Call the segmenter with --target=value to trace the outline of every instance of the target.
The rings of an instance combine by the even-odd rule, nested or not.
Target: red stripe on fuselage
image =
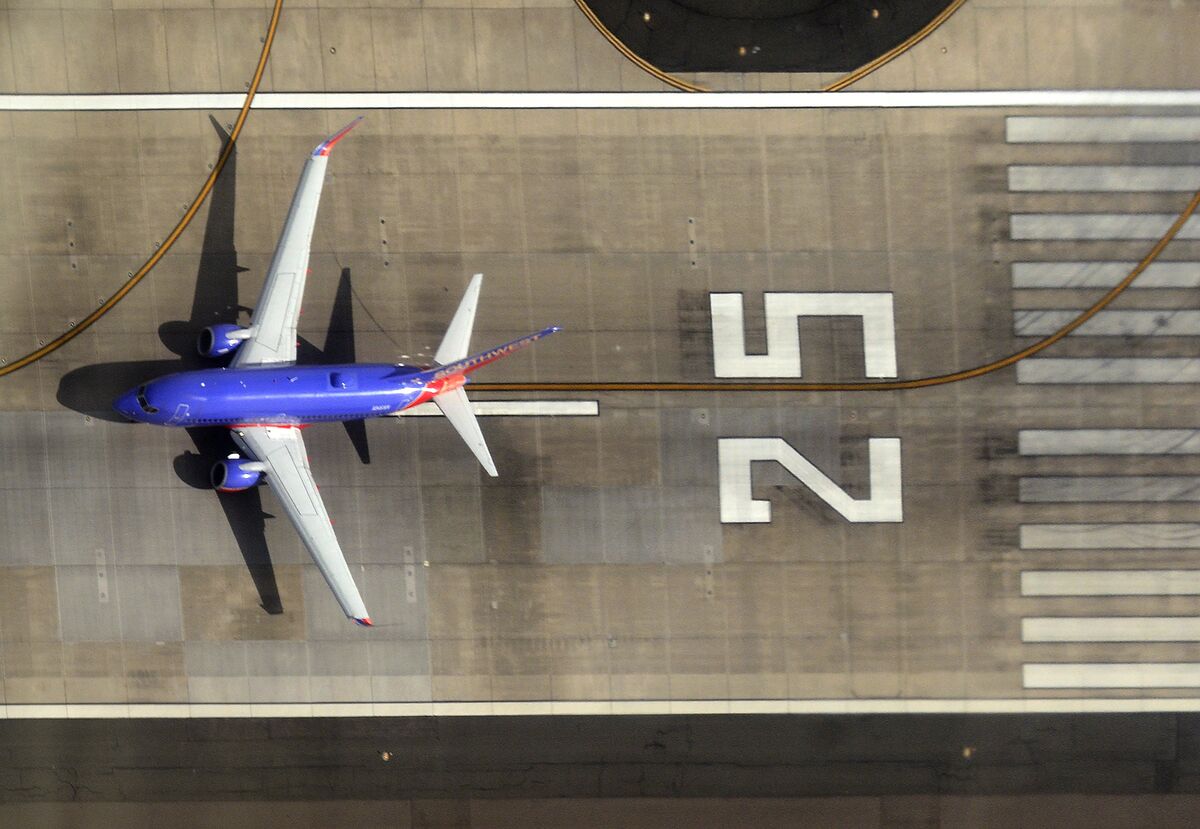
[[[423,387],[417,397],[404,407],[406,409],[431,400],[440,394],[460,388],[466,384],[466,377],[462,374],[457,374],[431,381]]]

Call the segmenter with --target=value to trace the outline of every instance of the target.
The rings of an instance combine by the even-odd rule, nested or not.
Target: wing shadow
[[[238,265],[235,241],[237,153],[235,148],[210,195],[209,209],[202,245],[199,268],[189,319],[169,321],[162,324],[158,331],[161,342],[182,360],[176,371],[210,367],[217,363],[200,356],[195,349],[196,338],[201,329],[217,323],[237,323],[239,312],[250,309],[238,303],[238,275],[246,270]],[[210,120],[225,145],[230,137],[215,117],[210,115]]]
[[[215,493],[236,540],[241,554],[259,595],[261,607],[269,614],[274,615],[284,613],[269,549],[265,537],[265,519],[275,517],[263,512],[260,490],[256,487],[237,493]],[[193,428],[187,430],[199,454],[185,453],[175,459],[175,469],[181,478],[199,476],[204,488],[209,489],[209,474],[213,461],[238,451],[227,430],[222,428]]]
[[[132,361],[96,364],[76,369],[61,377],[56,399],[67,408],[106,421],[127,423],[126,419],[114,411],[111,404],[117,396],[143,381],[166,374],[218,365],[199,356],[194,345],[198,330],[215,323],[237,321],[238,312],[246,309],[238,303],[238,274],[246,270],[238,266],[234,237],[236,192],[236,150],[219,176],[210,195],[209,210],[189,321],[168,321],[159,327],[159,338],[180,359],[172,360]],[[215,492],[260,597],[261,606],[270,615],[284,612],[265,535],[265,519],[274,516],[264,513],[258,488],[238,493]],[[216,427],[187,429],[198,454],[186,452],[174,459],[173,466],[178,477],[191,487],[211,490],[208,474],[214,461],[238,450],[225,428]],[[215,118],[209,118],[225,143],[229,137]]]

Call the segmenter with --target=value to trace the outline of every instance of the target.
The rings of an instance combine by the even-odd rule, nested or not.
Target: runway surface
[[[147,281],[97,326],[34,366],[0,381],[0,655],[8,716],[417,714],[1190,709],[1199,706],[1197,548],[1196,290],[1200,277],[1194,222],[1115,307],[1047,354],[967,384],[897,393],[580,393],[553,398],[599,402],[594,417],[489,417],[483,425],[502,477],[488,480],[445,423],[435,418],[384,419],[355,432],[323,426],[305,434],[318,482],[377,627],[364,632],[347,623],[268,492],[219,497],[203,488],[210,460],[227,450],[221,436],[115,423],[107,403],[137,381],[187,365],[196,328],[244,316],[255,298],[305,154],[354,111],[255,111],[205,211]],[[486,345],[553,323],[566,331],[479,376],[480,381],[843,381],[919,377],[970,367],[1021,349],[1117,283],[1189,198],[1174,182],[1195,170],[1195,110],[1073,109],[375,111],[333,157],[318,224],[302,330],[308,359],[417,360],[431,353],[470,273],[486,273],[476,341]],[[0,183],[13,206],[0,229],[0,359],[12,360],[72,325],[112,292],[163,238],[216,158],[229,112],[140,112],[2,112]],[[149,61],[145,84],[80,86],[68,60],[60,85],[51,58],[20,52],[42,74],[0,79],[11,92],[177,91]],[[254,56],[261,9],[213,16],[231,38],[217,84],[193,55],[196,88],[228,89]],[[293,41],[330,54],[320,89],[375,88],[331,79],[348,47],[292,30]],[[6,22],[36,33],[41,19],[10,10]],[[545,401],[550,395],[488,393],[480,398]],[[285,48],[270,85],[284,89]]]

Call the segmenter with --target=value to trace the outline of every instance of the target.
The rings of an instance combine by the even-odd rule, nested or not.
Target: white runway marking
[[[1046,664],[1027,664],[1023,666],[1023,684],[1025,688],[1078,688],[1179,688],[1200,687],[1200,663],[1050,663]]]
[[[1070,262],[1014,262],[1011,269],[1013,288],[1112,288],[1131,272],[1136,262],[1092,261]],[[1129,289],[1164,288],[1189,288],[1200,287],[1200,262],[1154,262],[1140,275]]]
[[[1022,360],[1017,366],[1017,381],[1021,384],[1183,384],[1200,383],[1200,358],[1163,357],[1159,358],[1037,358]]]
[[[1006,119],[1006,140],[1011,143],[1123,143],[1192,142],[1200,140],[1200,117],[1109,116],[1081,117],[1012,116]]]
[[[244,718],[539,716],[702,714],[960,714],[1176,712],[1200,712],[1200,698],[1048,698],[1024,697],[969,699],[929,698],[895,699],[797,699],[540,701],[520,702],[433,702],[144,704],[0,704],[0,719],[75,719],[79,718],[170,719],[217,717]]]
[[[1022,619],[1022,641],[1052,643],[1086,642],[1200,642],[1200,617],[1031,617]]]
[[[1105,596],[1200,595],[1200,570],[1076,570],[1072,571],[1025,571],[1021,573],[1021,596]]]
[[[1008,190],[1016,192],[1192,192],[1200,188],[1200,166],[1147,166],[1135,165],[1113,166],[1064,165],[1014,165],[1008,167]]]
[[[897,438],[868,438],[870,496],[864,500],[853,498],[782,438],[719,438],[718,444],[720,523],[769,523],[771,519],[771,501],[752,498],[752,470],[754,462],[776,461],[846,520],[855,523],[903,522],[902,493],[901,440]]]
[[[1200,107],[1200,90],[988,90],[978,91],[888,92],[722,92],[699,94],[668,92],[337,92],[259,93],[254,99],[253,109],[316,110],[440,109],[772,109],[953,108],[1008,107]],[[0,95],[0,111],[58,111],[239,110],[245,99],[241,93],[165,93],[157,94],[40,95]],[[1124,128],[1131,135],[1171,134],[1175,138],[1141,138],[1137,140],[1196,140],[1198,118],[1146,118],[1151,122],[1169,122],[1164,125],[1135,125]],[[1008,140],[1036,140],[1015,137],[1011,117]],[[1102,135],[1119,133],[1095,127]],[[1017,135],[1030,128],[1016,127]],[[1070,140],[1106,140],[1078,137]],[[1057,119],[1087,121],[1105,119]]]
[[[471,401],[476,416],[598,416],[598,400],[521,400],[519,401]],[[442,417],[441,413],[434,403],[428,402],[389,416],[394,417]]]
[[[1171,523],[1112,523],[1060,524],[1024,524],[1020,526],[1020,549],[1026,549],[1126,550],[1133,549],[1189,549],[1200,548],[1200,524],[1187,522]]]
[[[1069,336],[1191,336],[1200,335],[1200,310],[1164,310],[1102,311],[1077,329]],[[1014,311],[1014,333],[1019,336],[1043,336],[1051,334],[1079,316],[1079,310],[1053,310],[1027,309]]]
[[[1200,476],[1097,476],[1093,477],[1022,477],[1019,481],[1019,501],[1025,503],[1189,502],[1200,501]]]
[[[1162,237],[1179,216],[1175,214],[1072,213],[1071,213],[1047,213],[1043,214],[1011,214],[1011,239],[1018,240],[1156,240]],[[1192,217],[1183,225],[1176,239],[1200,239],[1200,219]]]
[[[1026,429],[1018,432],[1019,454],[1024,456],[1101,455],[1187,455],[1200,454],[1200,429]]]
[[[766,323],[766,354],[746,354],[745,343],[743,294],[739,293],[710,293],[710,305],[715,377],[802,377],[802,369],[797,319],[807,317],[859,317],[862,321],[865,374],[867,378],[891,378],[897,376],[893,297],[890,292],[860,293],[822,292],[765,292],[763,300]]]

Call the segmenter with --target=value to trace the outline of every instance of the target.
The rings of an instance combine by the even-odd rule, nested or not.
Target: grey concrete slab
[[[359,9],[338,9],[322,8],[319,15],[320,29],[320,53],[325,85],[329,88],[341,91],[374,90],[377,86],[374,58],[372,30],[370,25],[363,26],[363,12]],[[315,59],[315,55],[310,52],[310,59]]]
[[[323,65],[329,47],[337,49],[336,42],[323,43],[321,22],[318,8],[296,8],[281,19],[276,35],[277,45],[273,47],[271,56],[273,87],[276,91],[320,91],[326,88]],[[347,48],[340,62],[354,59],[356,52]],[[350,44],[341,44],[343,48]]]
[[[471,10],[456,8],[426,8],[421,17],[423,40],[426,45],[425,56],[427,82],[430,90],[465,91],[479,89],[479,79],[474,48],[474,24]]]
[[[422,13],[420,9],[406,8],[372,8],[371,13],[372,47],[375,66],[375,79],[380,90],[414,90],[427,88],[424,33],[421,21]]]
[[[578,75],[574,23],[577,16],[568,8],[525,8],[523,17],[526,60],[528,75],[528,88],[542,90],[572,90],[578,88]]]
[[[602,492],[598,489],[579,487],[546,487],[542,491],[542,553],[544,560],[550,563],[591,563],[604,561]]]
[[[101,9],[93,10],[78,9],[62,15],[62,32],[69,91],[76,93],[92,93],[109,92],[119,88],[116,29],[113,12]]]
[[[113,10],[113,27],[116,38],[116,78],[119,82],[119,89],[122,93],[163,91],[171,87],[170,80],[168,47],[168,33],[166,13],[157,9]],[[95,91],[102,92],[112,92],[118,88],[116,84]]]
[[[15,75],[14,64],[11,52],[8,52],[5,57],[0,57],[0,90],[9,93],[15,92]],[[7,9],[0,11],[0,41],[11,42],[11,28]]]
[[[182,622],[180,609],[178,569],[171,566],[119,566],[114,569],[124,598],[119,609],[121,637],[124,641],[176,642],[182,639]]]
[[[63,640],[67,642],[113,642],[121,639],[119,578],[116,573],[114,559],[106,554],[102,562],[98,556],[91,565],[71,565],[57,567],[57,580]]]
[[[8,12],[8,33],[12,48],[12,64],[16,92],[65,93],[70,91],[63,27],[63,15],[58,9],[37,8],[33,9],[13,9]]]

